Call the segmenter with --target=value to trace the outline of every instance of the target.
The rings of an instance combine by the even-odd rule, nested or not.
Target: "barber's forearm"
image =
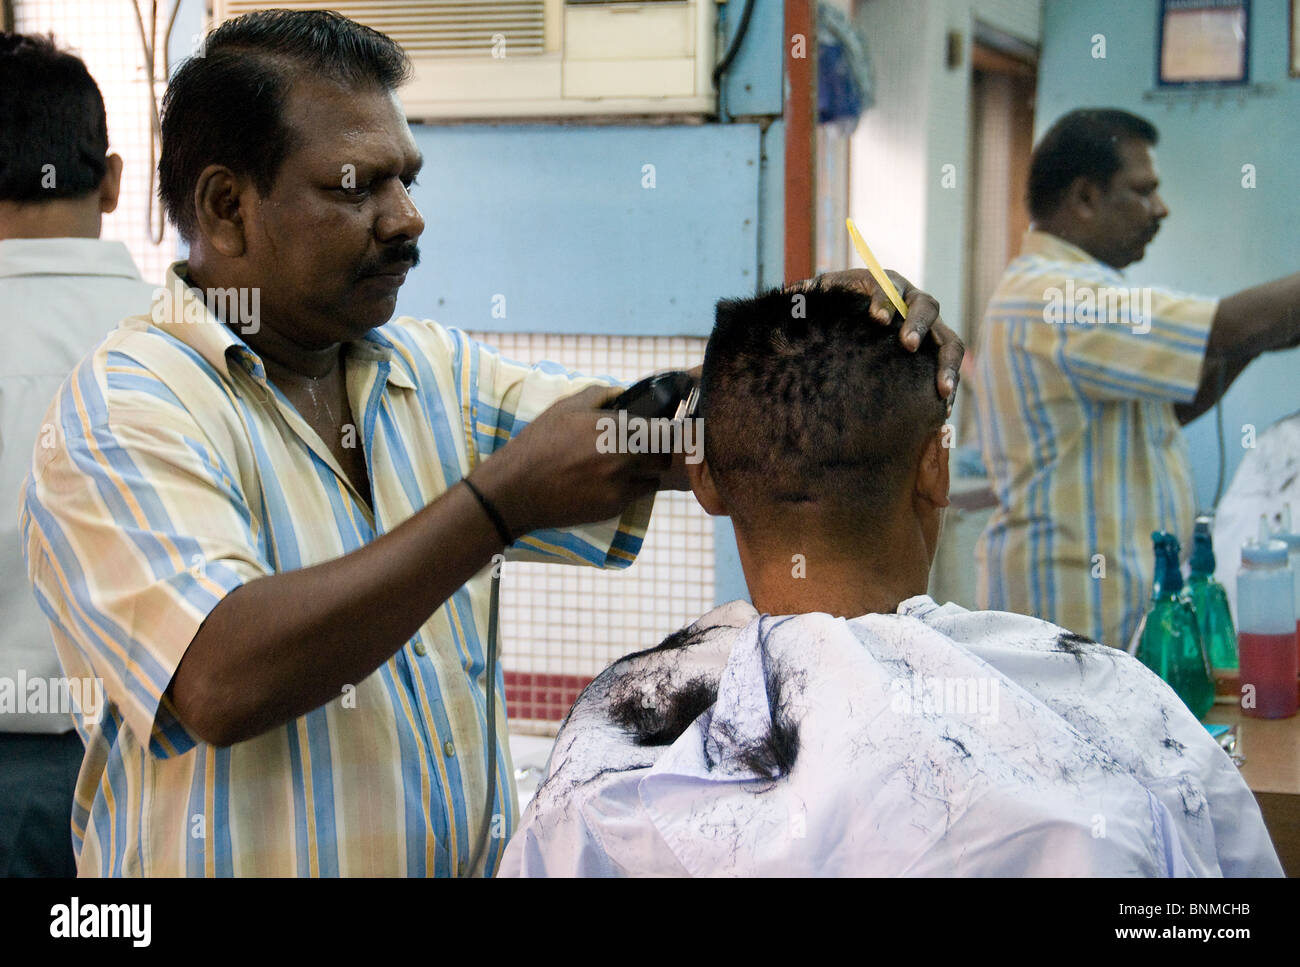
[[[1227,360],[1207,357],[1203,366],[1201,382],[1195,399],[1189,404],[1175,405],[1175,414],[1181,424],[1185,425],[1193,421],[1213,407],[1222,397],[1241,373],[1254,359],[1247,356],[1239,356]]]
[[[1261,353],[1300,345],[1300,272],[1289,276],[1241,291],[1221,300],[1212,323],[1201,380],[1196,397],[1191,403],[1174,407],[1180,424],[1187,424],[1212,408],[1249,363]]]
[[[173,680],[171,691],[181,721],[201,738],[220,746],[242,741],[306,713],[339,696],[343,686],[360,682],[396,652],[444,601],[490,561],[503,545],[490,521],[466,486],[456,486],[391,532],[349,554],[324,564],[256,579],[231,593],[213,610],[189,646]]]
[[[455,486],[388,534],[339,559],[302,570],[260,578],[232,592],[212,612],[189,646],[169,689],[181,722],[206,741],[222,745],[246,739],[297,717],[337,697],[344,685],[360,682],[399,649],[443,602],[492,559],[504,542],[495,524],[468,487]],[[612,395],[608,387],[591,387],[556,402],[476,467],[469,478],[495,507],[510,537],[549,527],[564,527],[616,517],[635,499],[656,489],[666,469],[662,454],[609,453],[600,445],[602,405]]]
[[[1250,359],[1264,352],[1300,345],[1300,272],[1280,279],[1244,290],[1221,299],[1215,316],[1207,348],[1207,355],[1227,359],[1242,357]]]

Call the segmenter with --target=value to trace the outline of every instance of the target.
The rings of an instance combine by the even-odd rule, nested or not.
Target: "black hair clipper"
[[[648,419],[661,418],[676,420],[693,417],[698,400],[699,384],[685,371],[669,371],[643,378],[602,408],[609,410],[626,410],[630,415]]]

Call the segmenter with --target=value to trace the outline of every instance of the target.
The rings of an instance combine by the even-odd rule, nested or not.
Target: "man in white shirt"
[[[75,698],[93,718],[98,692],[93,683],[65,683],[46,620],[31,592],[22,555],[17,510],[21,486],[37,442],[52,429],[41,425],[51,399],[73,365],[126,316],[148,312],[152,295],[122,242],[99,240],[102,217],[118,205],[122,158],[108,152],[105,110],[100,92],[82,62],[42,37],[4,34],[0,40],[0,169],[0,475],[0,749],[0,876],[74,875],[71,827],[73,789],[84,751],[70,711]]]
[[[502,875],[1198,875],[1280,875],[1281,869],[1254,799],[1231,762],[1167,685],[1129,656],[1035,618],[937,605],[924,594],[949,490],[944,404],[934,392],[934,354],[902,352],[891,327],[871,323],[861,297],[833,286],[720,303],[700,385],[706,459],[689,468],[696,497],[709,513],[731,515],[752,601],[725,604],[653,649],[617,661],[585,690],[559,732],[547,773],[503,859]]]

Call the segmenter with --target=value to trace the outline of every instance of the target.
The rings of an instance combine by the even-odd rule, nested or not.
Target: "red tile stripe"
[[[508,717],[514,719],[554,722],[562,721],[583,689],[593,680],[587,676],[515,672],[507,670],[504,674]]]

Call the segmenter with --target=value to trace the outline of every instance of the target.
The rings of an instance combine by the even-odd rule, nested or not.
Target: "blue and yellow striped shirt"
[[[155,318],[130,318],[72,371],[46,418],[56,431],[36,446],[21,513],[29,572],[67,675],[103,679],[107,700],[96,716],[77,716],[87,750],[76,788],[72,830],[81,875],[406,875],[466,875],[486,796],[485,646],[489,591],[488,568],[462,587],[380,668],[329,703],[281,727],[223,749],[196,740],[177,719],[165,693],[192,637],[223,596],[246,581],[335,559],[391,530],[445,491],[552,402],[591,383],[550,365],[527,367],[510,362],[458,331],[409,318],[396,319],[346,347],[346,385],[371,476],[374,512],[355,496],[331,453],[266,375],[261,359],[180,282],[181,262],[167,273],[170,300],[156,303]],[[640,549],[652,502],[646,498],[618,519],[578,529],[533,532],[509,549],[509,558],[625,567]],[[488,866],[493,869],[517,818],[508,743],[495,750],[499,778]],[[498,736],[506,735],[503,675],[498,668]]]
[[[1175,532],[1186,546],[1191,537],[1194,503],[1187,447],[1173,406],[1195,398],[1217,302],[1163,289],[1130,286],[1117,271],[1048,232],[1029,231],[1020,256],[1008,266],[988,306],[979,337],[972,383],[982,452],[999,504],[977,545],[977,608],[1030,614],[1120,648],[1128,646],[1147,604],[1154,574],[1151,533],[1156,530]]]

